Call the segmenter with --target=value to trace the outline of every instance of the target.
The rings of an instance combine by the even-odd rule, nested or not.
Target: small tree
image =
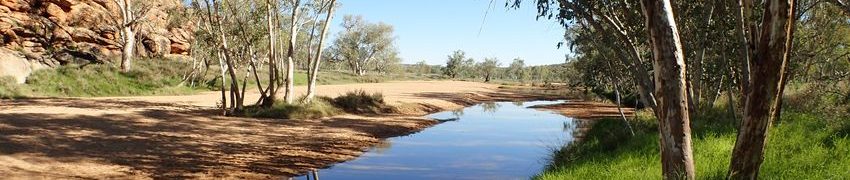
[[[526,78],[525,65],[524,60],[519,58],[515,58],[511,64],[509,66],[507,70],[510,77],[515,80],[520,81],[524,80]]]
[[[482,75],[484,78],[484,82],[490,82],[492,78],[496,72],[497,69],[500,64],[497,58],[493,57],[491,58],[485,58],[484,62],[481,62],[479,66],[478,66],[481,70]]]
[[[394,51],[394,37],[393,33],[394,29],[391,25],[383,23],[370,23],[364,20],[362,16],[358,16],[346,15],[343,20],[342,26],[344,29],[340,32],[329,51],[334,61],[348,62],[349,66],[353,72],[359,76],[365,75],[367,69],[367,65],[373,61],[375,57],[387,53],[384,51]]]
[[[120,44],[122,48],[122,54],[120,66],[122,72],[126,72],[130,71],[136,43],[136,30],[137,26],[149,9],[149,7],[141,4],[137,1],[127,0],[112,0],[119,8],[120,22],[114,22],[119,30],[119,34],[121,38]]]
[[[413,68],[414,72],[418,75],[421,75],[430,73],[430,66],[423,60],[418,62],[413,66]]]
[[[322,57],[324,41],[328,30],[329,24],[333,17],[334,9],[337,0],[330,0],[324,23],[323,28],[320,34],[318,48],[317,46],[317,51],[311,64],[310,71],[308,79],[308,89],[306,97],[306,101],[310,101],[315,97],[317,75],[318,73]]]
[[[466,59],[465,52],[461,50],[456,50],[450,55],[448,57],[445,70],[444,69],[443,74],[452,78],[456,78],[459,74],[462,68],[462,64],[464,59]]]

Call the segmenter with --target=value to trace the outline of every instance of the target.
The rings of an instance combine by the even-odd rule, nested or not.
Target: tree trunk
[[[657,112],[659,123],[661,146],[662,169],[664,177],[668,179],[694,179],[695,175],[691,144],[689,115],[688,110],[688,97],[685,78],[686,68],[683,52],[674,18],[672,6],[669,0],[643,0],[641,2],[646,20],[646,26],[649,32],[654,61],[655,77],[655,89],[658,106]]]
[[[772,122],[779,120],[776,116],[781,105],[780,99],[784,88],[785,72],[792,39],[792,27],[794,23],[793,12],[794,0],[769,0],[765,2],[765,9],[761,24],[763,25],[756,44],[757,48],[750,63],[751,69],[749,76],[750,83],[745,102],[744,111],[744,119],[740,127],[736,143],[732,153],[732,159],[728,175],[729,179],[757,179],[760,166],[763,161],[763,153],[769,128]]]
[[[321,60],[321,55],[323,51],[323,47],[325,38],[329,27],[329,23],[330,23],[333,17],[334,8],[336,0],[330,0],[330,2],[326,18],[323,27],[323,29],[320,34],[318,48],[317,46],[317,51],[314,57],[315,59],[311,64],[312,66],[310,70],[308,81],[308,89],[306,99],[309,102],[314,98],[315,94],[316,82]]]
[[[122,54],[121,65],[121,71],[124,72],[129,72],[131,69],[132,60],[134,51],[135,43],[135,34],[133,30],[129,27],[123,27],[122,30],[125,37],[124,38],[124,42]]]
[[[275,30],[276,25],[274,23],[273,17],[275,17],[277,11],[272,9],[275,9],[272,4],[272,0],[266,0],[267,7],[268,11],[267,14],[267,18],[269,46],[268,58],[269,66],[269,83],[268,87],[269,89],[268,96],[263,96],[262,102],[261,106],[268,108],[273,106],[276,96],[277,92],[274,84],[278,81],[277,77],[276,50],[275,39],[276,35]]]
[[[738,33],[740,37],[739,43],[741,51],[743,60],[740,65],[741,72],[738,74],[740,75],[739,79],[740,85],[739,90],[742,95],[746,95],[749,88],[750,61],[752,57],[752,46],[750,46],[752,39],[749,37],[752,30],[754,30],[748,19],[751,15],[752,0],[738,0],[738,9],[737,13],[738,23],[739,24],[736,28]]]
[[[293,6],[291,20],[290,33],[290,37],[289,46],[287,54],[286,73],[286,79],[285,86],[286,86],[284,98],[285,102],[289,104],[293,103],[294,77],[294,66],[295,46],[297,42],[298,26],[298,22],[299,8],[300,0],[293,0]]]
[[[122,48],[122,57],[121,61],[120,68],[122,72],[128,72],[131,70],[135,44],[136,44],[135,33],[132,28],[134,19],[135,19],[133,11],[132,3],[128,2],[129,0],[114,1],[119,7],[119,12],[120,10],[122,20],[120,26],[123,43]]]

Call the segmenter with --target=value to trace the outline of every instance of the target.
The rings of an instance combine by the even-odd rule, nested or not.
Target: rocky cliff
[[[82,61],[109,62],[116,58],[121,52],[119,29],[120,15],[117,4],[112,0],[0,0],[0,47],[9,49],[17,53],[34,63],[38,63],[51,67]],[[144,12],[136,28],[137,36],[136,55],[146,57],[153,57],[174,54],[189,55],[193,29],[190,22],[179,22],[169,15],[178,15],[184,10],[180,0],[140,0],[135,2],[137,10]]]

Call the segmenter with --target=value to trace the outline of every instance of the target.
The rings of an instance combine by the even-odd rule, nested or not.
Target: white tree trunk
[[[686,65],[680,40],[670,0],[643,0],[641,3],[646,22],[653,54],[655,75],[655,87],[657,107],[656,112],[659,123],[662,169],[665,179],[695,179],[695,170],[692,152],[690,123],[686,77]]]
[[[273,18],[275,14],[273,10],[272,1],[270,0],[266,0],[268,10],[267,14],[268,22],[269,48],[268,58],[269,68],[269,75],[268,96],[263,95],[261,100],[264,107],[271,107],[275,101],[277,92],[274,84],[278,81],[277,76],[276,52],[275,37],[276,37]]]
[[[122,20],[119,26],[120,30],[120,34],[122,37],[122,57],[120,66],[122,72],[126,72],[130,71],[131,67],[134,50],[135,42],[135,33],[132,28],[133,22],[135,19],[133,11],[132,3],[127,0],[114,0],[113,2],[118,5]]]
[[[131,67],[134,50],[135,44],[135,33],[130,26],[126,26],[121,28],[125,37],[124,38],[124,43],[122,49],[121,69],[123,72],[127,72],[131,70]]]
[[[299,8],[300,0],[293,0],[293,10],[291,18],[290,35],[289,47],[288,50],[286,68],[286,79],[285,86],[286,86],[284,98],[285,102],[290,104],[293,102],[294,76],[294,56],[295,46],[297,42],[298,26],[298,20]]]
[[[323,46],[327,31],[328,31],[329,24],[333,17],[334,8],[336,0],[331,0],[327,14],[320,37],[319,42],[315,56],[314,55],[315,60],[311,64],[312,66],[310,70],[308,81],[308,89],[306,97],[306,101],[310,101],[314,98],[315,94],[317,75],[319,70],[321,59],[321,55],[323,50]]]

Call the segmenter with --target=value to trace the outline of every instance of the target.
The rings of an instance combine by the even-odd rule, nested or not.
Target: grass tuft
[[[264,108],[256,106],[248,106],[245,110],[245,115],[249,117],[257,117],[283,119],[313,119],[337,115],[342,113],[342,110],[333,106],[330,102],[331,98],[325,97],[318,97],[308,103],[300,103],[290,104],[280,101],[276,102],[271,108]]]
[[[23,88],[18,85],[13,77],[7,76],[0,76],[0,99],[13,99],[22,97],[24,93],[23,92]]]
[[[343,110],[350,113],[361,114],[372,114],[389,113],[392,111],[390,107],[385,104],[383,96],[381,93],[374,93],[370,94],[363,90],[357,90],[355,91],[348,92],[344,95],[340,96],[333,99],[333,104]]]

